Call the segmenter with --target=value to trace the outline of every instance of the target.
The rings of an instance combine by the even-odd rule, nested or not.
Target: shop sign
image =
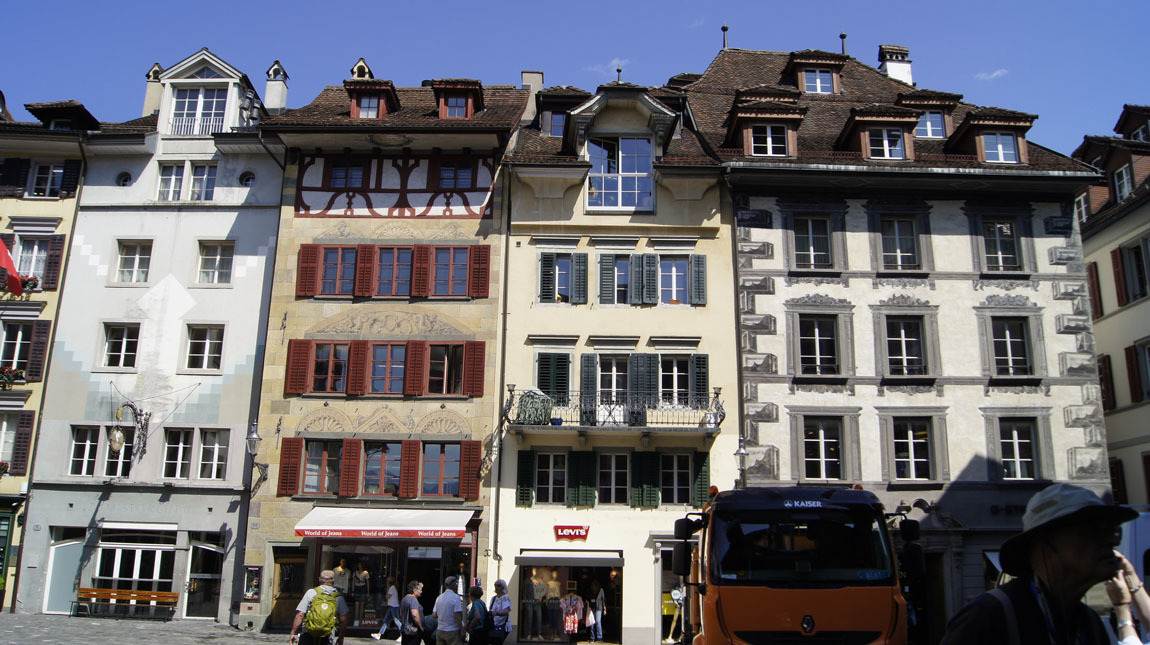
[[[554,525],[555,537],[557,541],[586,541],[589,533],[589,526],[569,525]]]
[[[460,539],[466,536],[466,529],[364,529],[342,528],[323,529],[317,528],[298,528],[294,530],[297,536],[310,537],[373,538],[408,538],[441,539]]]

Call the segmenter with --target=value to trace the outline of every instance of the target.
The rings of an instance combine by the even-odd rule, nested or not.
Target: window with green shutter
[[[640,507],[651,508],[658,507],[660,500],[660,466],[659,455],[654,452],[636,452],[631,455],[631,496],[630,503],[632,507]]]
[[[710,484],[709,471],[709,452],[695,452],[692,459],[693,479],[693,497],[692,502],[695,507],[702,507],[707,500],[709,495]]]
[[[568,454],[568,481],[566,503],[568,507],[585,506],[594,506],[596,502],[596,454],[590,451],[575,451]]]
[[[519,449],[517,457],[516,506],[531,506],[534,500],[535,468],[535,451]]]
[[[537,383],[538,389],[546,394],[556,405],[566,405],[570,388],[570,355],[563,353],[539,353],[538,358]]]

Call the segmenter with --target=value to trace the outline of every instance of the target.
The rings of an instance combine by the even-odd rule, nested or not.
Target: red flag
[[[17,296],[21,296],[23,292],[22,281],[18,273],[9,251],[3,241],[0,241],[0,268],[7,270],[7,283],[8,291]]]

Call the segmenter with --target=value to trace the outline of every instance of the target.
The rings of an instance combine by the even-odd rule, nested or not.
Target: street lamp
[[[739,471],[738,488],[746,488],[746,460],[749,453],[746,448],[746,441],[745,434],[741,426],[738,435],[738,447],[734,454],[737,457],[739,465]]]
[[[254,496],[260,487],[268,478],[268,464],[256,461],[259,445],[262,440],[258,429],[257,422],[253,421],[246,436],[247,454],[252,458],[252,466],[259,472],[259,476],[251,490],[251,495]]]

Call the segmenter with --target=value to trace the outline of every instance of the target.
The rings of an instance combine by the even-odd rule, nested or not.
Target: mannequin
[[[334,586],[342,593],[346,595],[348,590],[351,572],[347,567],[347,562],[345,558],[340,558],[338,566],[333,569],[335,576]]]
[[[370,573],[362,562],[357,562],[356,570],[352,577],[352,584],[353,598],[355,603],[354,618],[356,626],[361,623],[368,603],[368,593],[370,577]]]
[[[536,568],[524,569],[525,577],[523,581],[521,596],[523,601],[524,615],[523,638],[541,639],[542,623],[542,617],[539,597],[543,594],[535,595],[544,588],[537,578],[537,572]]]
[[[544,598],[547,608],[547,621],[551,639],[558,639],[562,631],[562,613],[560,604],[561,594],[558,571],[554,569],[550,570],[549,578],[546,582]]]

